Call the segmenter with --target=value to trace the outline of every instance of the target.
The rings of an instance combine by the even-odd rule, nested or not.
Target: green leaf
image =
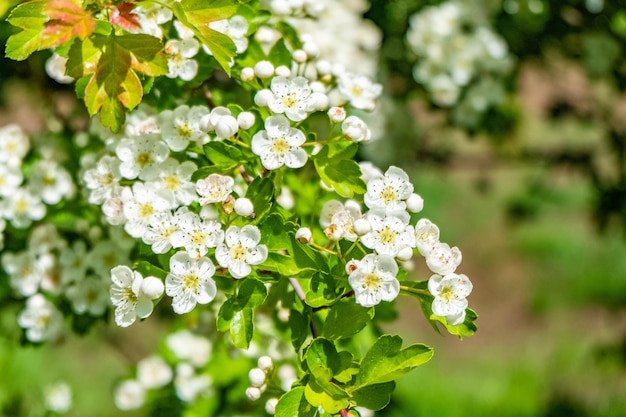
[[[268,177],[262,178],[257,176],[250,184],[246,193],[246,198],[250,199],[254,208],[255,218],[255,222],[258,222],[264,219],[272,207],[272,203],[274,194],[274,188],[272,179]]]
[[[302,43],[300,39],[300,36],[295,28],[286,22],[282,21],[276,24],[277,30],[282,33],[283,37],[291,48],[293,50],[302,48]]]
[[[239,306],[246,307],[253,309],[263,304],[267,296],[267,289],[262,282],[256,279],[248,277],[244,279],[238,291],[236,300]]]
[[[296,387],[282,396],[279,400],[276,406],[275,413],[275,417],[316,417],[318,414],[318,409],[309,404],[306,399],[304,394],[305,388],[303,387]]]
[[[206,45],[225,72],[230,76],[230,61],[236,54],[236,48],[233,41],[228,36],[209,28],[208,24],[211,22],[228,18],[234,14],[237,10],[238,2],[230,0],[181,0],[183,1],[173,3],[173,11],[178,20],[193,31],[196,36]]]
[[[329,311],[324,324],[323,335],[330,339],[337,339],[350,337],[356,334],[360,331],[371,321],[374,316],[374,308],[365,308],[357,304],[351,299],[343,299],[333,305]]]
[[[242,349],[248,349],[251,340],[253,335],[253,310],[248,307],[244,307],[244,308],[236,312],[230,322],[230,337],[235,347]]]
[[[168,274],[168,272],[146,261],[139,261],[134,264],[132,269],[133,269],[141,273],[144,278],[151,276],[156,277],[161,279],[165,279]]]
[[[457,336],[461,339],[465,337],[473,335],[477,331],[477,327],[474,322],[478,317],[476,313],[467,307],[466,312],[466,316],[464,322],[458,325],[449,325],[444,317],[432,314],[428,317],[432,320],[439,322],[444,325],[446,329],[449,333]]]
[[[315,308],[333,305],[337,300],[341,298],[345,290],[345,286],[339,285],[335,280],[332,275],[320,272],[314,273],[309,282],[309,286],[305,290],[305,301],[307,305]]]
[[[102,49],[95,46],[91,37],[84,40],[76,39],[72,44],[68,53],[68,60],[66,64],[66,74],[77,79],[81,78],[87,75],[92,74],[96,71],[99,59],[102,54]],[[94,35],[93,38],[97,38],[102,35]]]
[[[43,13],[44,1],[32,1],[21,4],[14,8],[7,19],[10,24],[22,30],[10,36],[6,43],[5,54],[8,58],[20,61],[24,60],[34,52],[41,49],[45,49],[46,46],[42,44],[44,36],[43,32],[45,23],[47,19]]]
[[[288,321],[291,332],[291,340],[292,344],[296,350],[299,350],[306,340],[309,335],[310,331],[310,312],[300,312],[296,310],[291,310]]]
[[[266,217],[265,220],[258,225],[261,232],[263,242],[267,247],[269,251],[286,250],[291,247],[291,239],[290,235],[293,235],[297,229],[297,225],[295,223],[286,221],[283,216],[277,213],[272,213]]]
[[[390,401],[391,395],[395,388],[395,382],[391,381],[385,383],[366,386],[357,390],[352,393],[352,398],[356,403],[356,405],[375,411],[381,410],[387,406]]]
[[[328,380],[313,378],[307,384],[305,388],[305,398],[310,404],[316,407],[322,407],[326,413],[335,414],[341,410],[349,406],[349,396],[343,389]]]
[[[216,166],[227,167],[228,170],[232,170],[248,159],[243,154],[240,148],[232,145],[224,141],[212,141],[202,146],[206,157]]]
[[[131,68],[140,73],[153,77],[164,75],[168,73],[168,62],[166,57],[163,53],[163,44],[158,38],[144,34],[130,34],[116,37],[117,43],[131,54],[132,59],[131,64]]]
[[[283,39],[279,39],[273,46],[268,54],[267,59],[276,67],[281,66],[285,66],[290,67],[293,59],[292,57],[292,53],[287,47]]]
[[[274,252],[269,252],[267,260],[257,267],[262,270],[267,270],[278,273],[283,276],[288,277],[294,277],[306,272],[297,266],[292,257],[278,253]]]
[[[353,389],[359,389],[369,385],[379,384],[395,380],[408,372],[412,369],[427,362],[433,355],[433,349],[423,344],[413,344],[401,350],[402,338],[397,335],[382,335],[375,343],[366,354],[361,363],[361,367],[356,379],[356,383]]]

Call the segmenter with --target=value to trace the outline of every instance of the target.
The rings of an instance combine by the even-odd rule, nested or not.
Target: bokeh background
[[[378,78],[386,90],[377,129],[379,139],[366,146],[361,156],[383,166],[393,164],[406,168],[425,203],[423,214],[441,226],[443,240],[463,250],[462,272],[471,277],[475,290],[469,298],[471,308],[479,314],[477,334],[465,339],[435,334],[412,299],[399,299],[399,320],[387,327],[402,334],[407,342],[421,342],[435,347],[435,359],[401,379],[390,407],[377,415],[458,417],[481,416],[564,416],[617,417],[626,415],[626,73],[626,0],[493,0],[480,2],[481,19],[505,40],[512,60],[511,70],[499,80],[506,96],[469,126],[460,122],[451,108],[434,104],[426,89],[415,81],[411,70],[418,59],[405,42],[410,16],[441,1],[372,0],[365,15],[381,29]],[[42,388],[60,378],[73,385],[75,406],[68,416],[110,416],[122,414],[112,406],[111,386],[127,375],[129,366],[149,354],[162,331],[155,320],[137,324],[129,332],[102,325],[83,337],[69,337],[59,346],[19,347],[2,342],[2,338],[13,339],[15,314],[0,316],[0,416],[42,415]],[[17,121],[27,132],[36,133],[58,118],[79,127],[84,121],[83,104],[75,102],[73,89],[48,79],[42,66],[47,57],[43,52],[24,64],[3,59],[0,63],[0,125]],[[429,272],[416,263],[413,273],[416,279],[428,279]],[[0,38],[4,41],[12,29],[2,20]],[[146,415],[144,410],[123,415]]]

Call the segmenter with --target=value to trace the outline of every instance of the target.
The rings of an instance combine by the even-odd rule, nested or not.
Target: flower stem
[[[400,285],[400,290],[411,293],[416,294],[426,295],[431,296],[432,294],[427,290],[418,289],[414,288],[408,286]]]

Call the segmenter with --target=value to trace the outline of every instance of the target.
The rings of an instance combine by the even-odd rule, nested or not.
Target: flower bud
[[[275,413],[276,406],[278,402],[278,398],[271,398],[267,400],[265,404],[265,410],[268,414],[272,415],[276,414]]]
[[[254,208],[252,202],[247,198],[242,197],[235,200],[234,205],[234,210],[238,215],[246,217],[250,216],[254,212]]]
[[[329,101],[328,96],[324,93],[318,92],[314,92],[310,95],[309,102],[309,109],[312,111],[326,109],[329,105]]]
[[[269,61],[267,61],[263,60],[256,63],[254,67],[254,71],[256,75],[260,78],[269,78],[273,76],[274,74],[274,65]]]
[[[334,123],[340,123],[344,121],[346,117],[346,112],[344,108],[342,107],[334,106],[329,109],[328,113],[327,113],[330,120]]]
[[[371,225],[369,221],[363,218],[359,218],[354,221],[353,225],[353,229],[355,233],[359,236],[363,236],[371,231]]]
[[[302,49],[298,49],[293,52],[292,56],[294,61],[298,63],[303,63],[307,61],[308,59],[307,53],[303,50]]]
[[[298,242],[302,244],[307,244],[311,242],[312,237],[312,233],[310,229],[306,227],[301,227],[303,228],[299,228],[296,232],[295,237]]]
[[[253,126],[255,122],[255,116],[253,113],[249,112],[241,112],[237,117],[237,121],[240,128],[246,130]]]
[[[255,104],[261,107],[265,107],[267,106],[269,101],[274,97],[274,95],[271,90],[267,89],[265,89],[258,92],[257,92],[254,98],[254,100]]]
[[[242,81],[247,82],[252,81],[255,77],[255,73],[253,68],[251,67],[244,67],[241,71],[241,77]]]
[[[219,118],[215,127],[215,131],[217,135],[220,139],[224,139],[229,138],[233,136],[237,133],[239,126],[236,119],[231,115],[226,115]]]
[[[140,291],[151,299],[153,300],[159,298],[163,294],[164,290],[164,286],[163,282],[159,279],[155,277],[146,277],[141,284]]]
[[[306,54],[310,57],[314,58],[320,55],[320,51],[319,47],[316,42],[312,41],[306,41],[308,42],[304,42],[302,48]]]
[[[262,393],[261,392],[259,388],[255,387],[248,387],[245,392],[246,397],[251,401],[256,401],[260,398]]]
[[[318,60],[316,64],[316,69],[319,75],[321,76],[330,75],[332,70],[332,66],[330,62],[326,60]]]
[[[262,369],[262,370],[266,371],[272,368],[273,366],[273,361],[271,357],[266,355],[259,357],[259,358],[257,362],[258,368]]]
[[[422,211],[424,205],[424,201],[422,197],[415,193],[412,193],[406,201],[407,209],[412,212],[417,213],[421,211]]]
[[[260,387],[265,383],[266,375],[266,374],[262,369],[258,368],[252,368],[249,372],[248,376],[251,384],[254,387]]]
[[[343,135],[349,139],[357,142],[368,141],[371,137],[371,132],[365,122],[359,118],[355,116],[350,116],[344,120],[342,124],[342,129]]]
[[[351,259],[345,266],[346,273],[349,275],[353,272],[359,268],[361,260]]]
[[[279,76],[290,77],[291,75],[291,71],[287,66],[281,65],[275,69],[275,74]]]

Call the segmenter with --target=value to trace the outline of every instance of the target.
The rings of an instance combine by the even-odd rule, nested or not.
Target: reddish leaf
[[[137,30],[141,28],[137,15],[131,12],[134,10],[135,6],[134,4],[127,2],[123,2],[119,4],[112,11],[110,17],[110,23],[114,25],[118,25],[122,28],[128,31]]]
[[[51,0],[44,6],[43,11],[50,19],[45,23],[44,34],[46,39],[51,46],[57,46],[66,43],[75,36],[83,40],[92,34],[96,26],[96,20],[86,11],[70,0]]]

